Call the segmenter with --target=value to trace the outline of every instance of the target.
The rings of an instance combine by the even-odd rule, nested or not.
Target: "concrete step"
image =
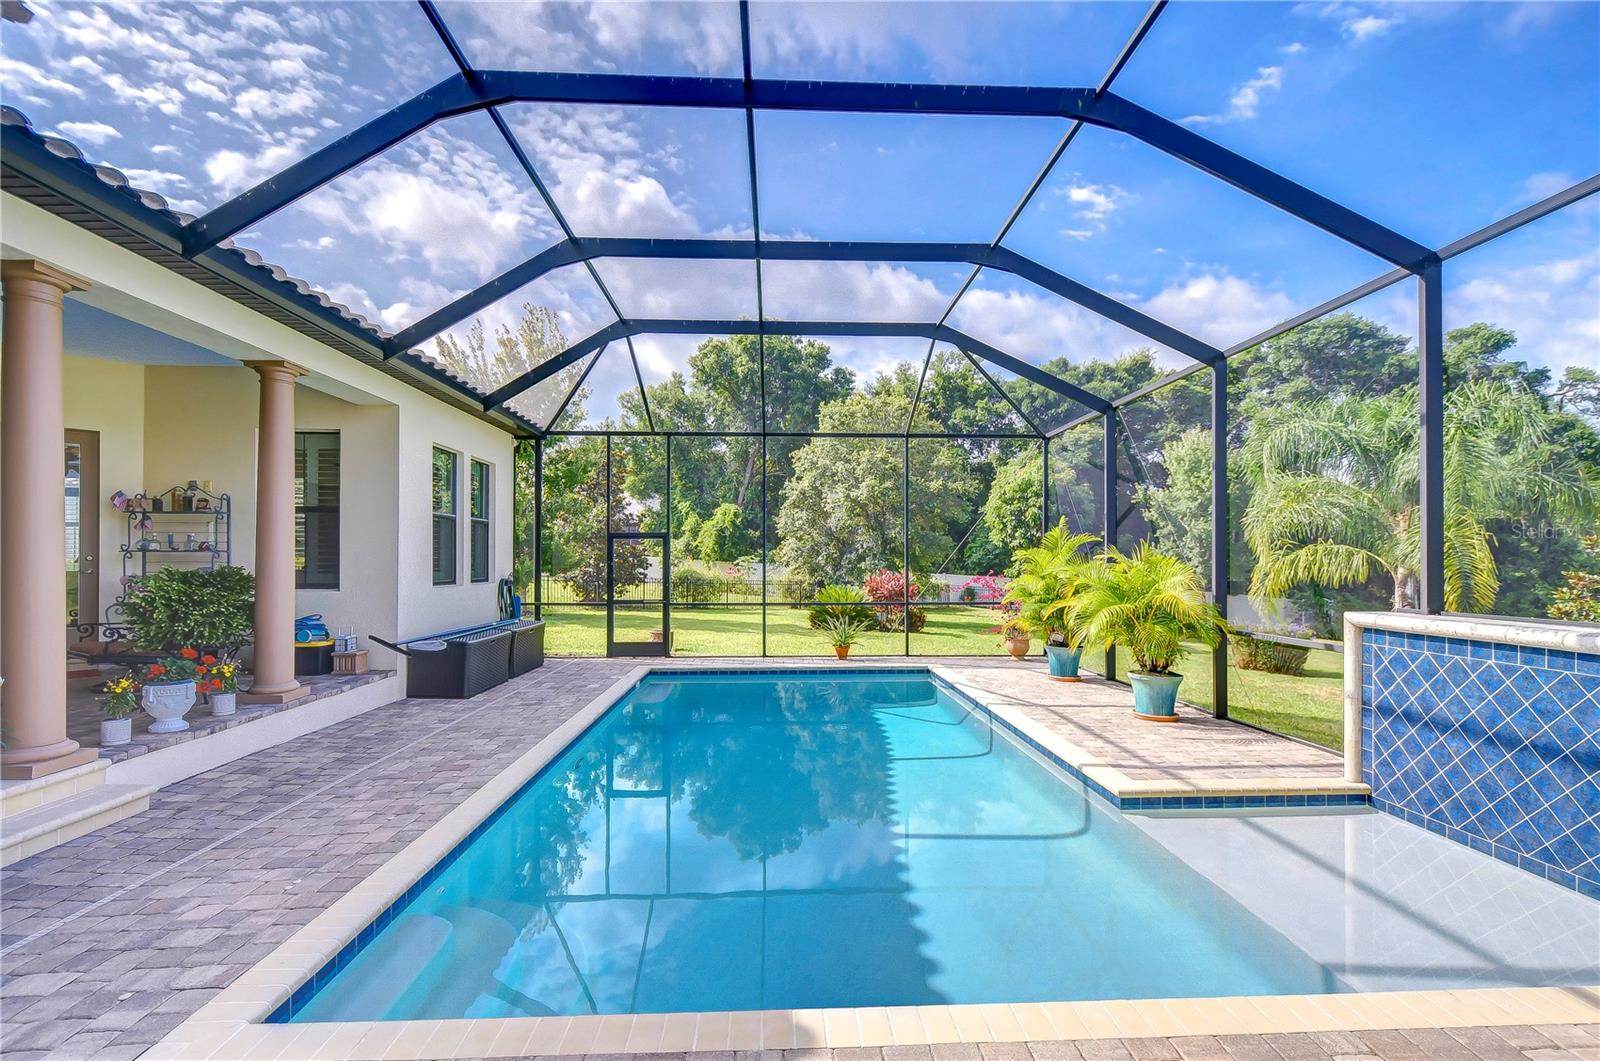
[[[109,762],[99,760],[34,779],[6,780],[0,783],[0,819],[9,822],[11,816],[40,807],[45,804],[86,792],[103,785]]]
[[[98,784],[89,790],[6,816],[0,827],[0,866],[8,865],[146,810],[157,786],[126,784]]]

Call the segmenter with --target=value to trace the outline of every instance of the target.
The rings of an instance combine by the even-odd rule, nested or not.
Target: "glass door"
[[[99,443],[98,432],[69,430],[65,432],[64,465],[65,520],[64,531],[66,562],[65,570],[66,610],[69,644],[96,639],[93,626],[84,631],[79,625],[99,620]]]
[[[607,617],[607,656],[668,656],[671,644],[670,615],[665,590],[670,581],[670,550],[667,534],[658,532],[612,532],[608,536],[606,593]]]

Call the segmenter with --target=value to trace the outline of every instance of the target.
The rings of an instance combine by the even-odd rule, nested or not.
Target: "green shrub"
[[[830,585],[816,591],[815,601],[822,602],[808,609],[808,625],[814,629],[822,629],[834,620],[845,619],[857,623],[870,624],[874,622],[873,609],[866,604],[868,599],[864,591],[854,586]]]
[[[671,594],[674,603],[712,603],[721,599],[725,591],[725,580],[692,567],[674,567],[671,578]]]
[[[254,578],[250,572],[240,567],[223,566],[210,570],[201,570],[166,567],[131,581],[122,609],[127,624],[133,629],[136,646],[145,649],[173,649],[189,647],[235,652],[247,641],[252,633]]]
[[[695,539],[699,558],[708,562],[729,562],[752,551],[754,540],[740,507],[731,503],[720,504],[700,525]]]
[[[1230,643],[1234,664],[1241,669],[1293,676],[1303,676],[1310,648],[1281,643],[1256,637],[1241,631],[1234,631],[1230,636]]]

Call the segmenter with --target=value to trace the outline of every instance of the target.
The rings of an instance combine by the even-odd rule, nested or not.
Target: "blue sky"
[[[1112,89],[1427,244],[1438,246],[1600,170],[1600,5],[1593,3],[1179,3],[1171,3]],[[187,212],[203,212],[454,70],[418,7],[404,0],[286,4],[52,4],[31,0],[34,22],[0,28],[0,92],[8,103]],[[1126,137],[1085,128],[1010,232],[1006,245],[1222,346],[1383,272],[1386,264]],[[555,222],[483,114],[445,121],[252,228],[237,239],[385,327],[396,330],[560,238]],[[1067,126],[1055,120],[762,113],[756,120],[764,234],[772,238],[991,239]],[[1094,85],[1144,12],[1137,3],[757,3],[751,22],[756,76]],[[516,105],[503,114],[579,234],[743,236],[752,231],[741,113]],[[471,60],[482,66],[734,76],[741,66],[734,4],[443,2],[440,8]],[[1523,357],[1544,365],[1600,364],[1600,209],[1590,201],[1448,266],[1446,311],[1453,324],[1488,318],[1519,331]],[[766,267],[768,314],[791,318],[938,319],[965,275],[961,267],[793,263]],[[987,271],[955,308],[950,322],[1028,359],[1108,357],[1144,341],[1020,280]],[[634,316],[753,316],[754,274],[748,264],[628,262],[599,266],[624,312]],[[574,340],[611,320],[610,311],[584,269],[568,268],[484,313],[491,326],[528,299],[555,306]],[[682,366],[697,337],[644,337],[636,343],[647,380]],[[841,359],[866,375],[906,356],[904,345],[835,340]],[[609,353],[592,379],[601,413],[633,376],[624,355]],[[1408,290],[1361,307],[1409,334],[1413,301]]]

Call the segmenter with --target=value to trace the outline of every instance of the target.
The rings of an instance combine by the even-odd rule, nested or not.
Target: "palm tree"
[[[1084,568],[1090,561],[1080,550],[1100,540],[1091,534],[1071,534],[1064,519],[1040,539],[1039,544],[1013,553],[1015,576],[1007,588],[1004,603],[1017,605],[1019,618],[1027,629],[1043,634],[1047,644],[1075,646],[1077,638],[1070,638],[1063,607],[1070,603],[1081,580]]]
[[[1118,643],[1130,649],[1143,673],[1168,675],[1186,654],[1185,643],[1197,643],[1216,648],[1226,627],[1194,567],[1178,558],[1152,550],[1147,543],[1140,543],[1130,555],[1109,547],[1085,568],[1083,583],[1067,611],[1068,625],[1076,637],[1105,648]]]
[[[1410,388],[1374,398],[1346,397],[1267,410],[1257,416],[1244,447],[1244,461],[1255,491],[1242,520],[1246,539],[1256,556],[1249,594],[1258,607],[1269,611],[1293,587],[1311,582],[1326,587],[1360,586],[1378,570],[1391,581],[1394,608],[1415,607],[1420,556],[1419,408],[1416,389]],[[1446,396],[1444,426],[1445,608],[1483,612],[1492,607],[1500,585],[1487,521],[1537,511],[1577,517],[1592,516],[1600,502],[1600,491],[1589,469],[1555,444],[1543,398],[1519,383],[1484,378],[1456,385]]]

